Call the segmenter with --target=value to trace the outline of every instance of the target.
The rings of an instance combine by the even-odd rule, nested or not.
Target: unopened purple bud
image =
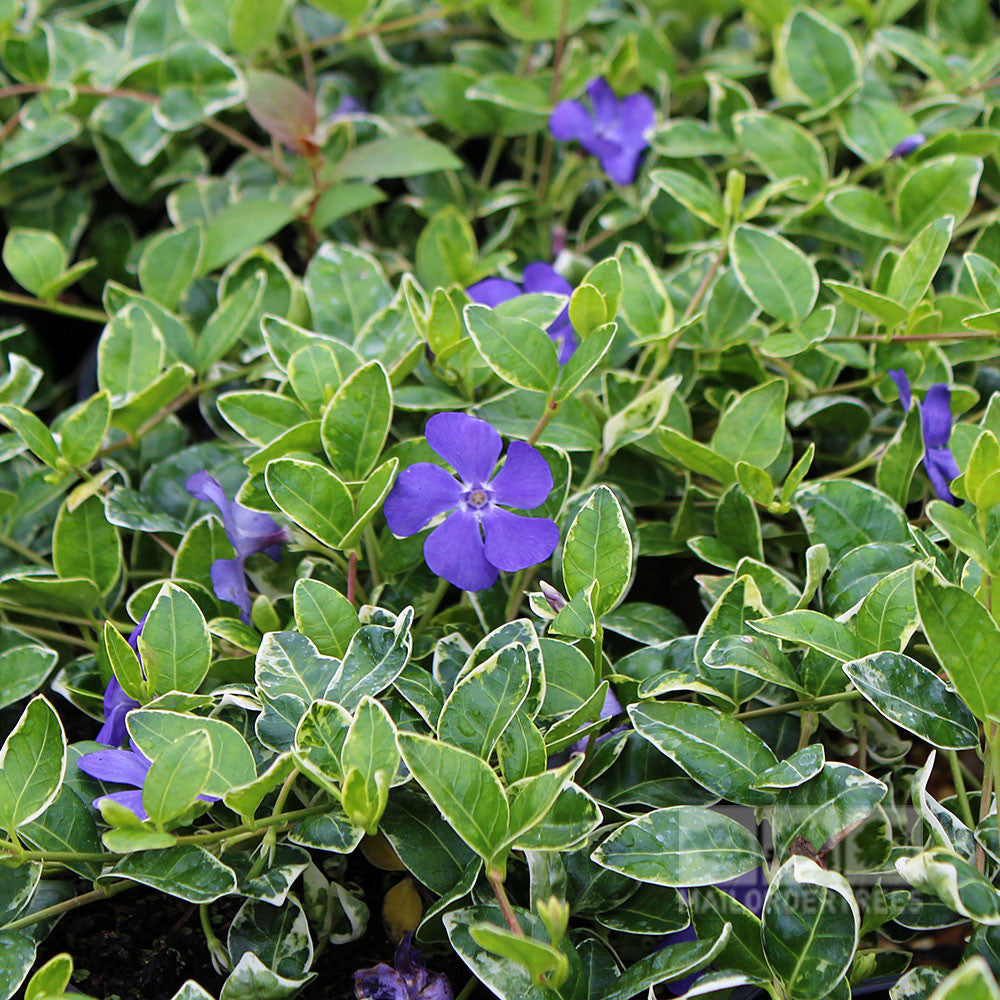
[[[559,591],[544,581],[540,581],[539,586],[540,590],[553,612],[558,613],[567,606],[567,601]]]
[[[922,133],[918,132],[910,135],[901,140],[891,151],[889,155],[890,159],[902,158],[912,153],[926,141],[926,136]]]

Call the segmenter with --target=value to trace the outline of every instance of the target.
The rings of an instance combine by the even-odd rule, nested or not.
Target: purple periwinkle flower
[[[212,563],[210,572],[215,594],[221,600],[233,602],[239,606],[241,620],[250,625],[251,601],[246,581],[245,562],[252,555],[262,552],[276,562],[281,558],[282,544],[288,540],[287,532],[268,514],[250,510],[228,499],[220,483],[206,471],[202,470],[190,476],[185,485],[186,490],[197,499],[214,503],[220,511],[226,535],[236,552],[234,559],[219,559]]]
[[[127,713],[141,704],[127,695],[113,674],[104,693],[103,705],[105,721],[96,738],[96,742],[119,748],[127,735],[125,721]],[[137,645],[139,636],[148,616],[148,611],[131,632],[127,641],[139,658],[140,668],[142,664]]]
[[[634,182],[642,152],[649,146],[646,134],[655,122],[655,109],[651,99],[642,92],[619,99],[604,78],[597,78],[586,87],[591,107],[579,100],[564,100],[557,105],[550,116],[549,130],[554,139],[561,141],[579,140],[585,150],[597,157],[608,178],[616,184],[625,185]]]
[[[912,153],[926,141],[926,137],[922,132],[918,132],[905,137],[893,147],[889,154],[889,159],[896,159],[906,157]]]
[[[456,471],[457,479],[437,464],[422,462],[409,466],[399,475],[382,508],[388,525],[395,536],[408,537],[423,529],[436,515],[449,514],[428,536],[424,544],[424,557],[431,571],[461,589],[475,592],[495,584],[499,570],[517,571],[547,560],[559,542],[559,529],[551,519],[521,516],[506,510],[505,506],[528,510],[541,506],[552,490],[553,478],[547,462],[533,446],[517,441],[510,443],[503,468],[493,475],[502,447],[501,435],[487,422],[460,412],[446,412],[429,418],[425,430],[428,445]]]
[[[924,397],[923,404],[919,404],[924,451],[923,464],[936,496],[949,504],[958,506],[958,501],[950,491],[949,484],[961,473],[949,446],[952,424],[952,416],[950,408],[950,389],[945,383],[937,383],[930,387]],[[902,405],[908,410],[913,402],[909,380],[903,369],[893,369],[888,373],[896,385]]]
[[[109,793],[99,796],[92,801],[95,809],[103,799],[111,799],[130,810],[141,820],[149,819],[142,802],[142,787],[153,763],[138,749],[134,742],[130,741],[131,750],[109,749],[83,755],[77,759],[77,766],[88,775],[101,781],[131,786],[131,790]],[[200,800],[208,802],[220,801],[215,796],[199,795]]]
[[[445,974],[429,972],[423,965],[421,952],[413,945],[413,932],[408,932],[397,947],[394,959],[394,967],[382,962],[373,967],[356,971],[353,976],[356,1000],[453,1000],[453,991]]]
[[[486,278],[467,288],[467,294],[472,301],[492,308],[522,294],[551,293],[569,296],[573,293],[572,285],[549,264],[542,261],[534,261],[524,268],[521,286],[511,280],[500,278]],[[570,320],[567,305],[546,330],[558,349],[558,362],[565,365],[576,349],[578,342]]]

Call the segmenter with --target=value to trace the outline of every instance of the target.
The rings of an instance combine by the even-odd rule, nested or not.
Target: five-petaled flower
[[[631,184],[635,179],[641,154],[649,145],[646,134],[655,122],[655,109],[652,101],[645,93],[636,93],[619,99],[604,78],[597,78],[589,84],[586,91],[590,101],[590,107],[578,100],[565,100],[557,104],[550,117],[549,130],[554,138],[561,141],[578,140],[586,151],[597,157],[610,180],[621,185]]]
[[[920,411],[923,445],[923,464],[937,498],[956,506],[959,502],[950,491],[949,484],[961,473],[949,447],[952,425],[952,416],[950,408],[950,389],[945,383],[938,383],[931,386],[926,393],[922,404],[917,404]],[[909,410],[913,401],[909,380],[903,369],[893,369],[888,372],[895,383],[904,409]]]
[[[553,478],[547,462],[533,446],[517,441],[510,443],[503,468],[493,475],[503,445],[500,435],[488,422],[457,411],[433,415],[424,429],[429,446],[458,473],[458,480],[437,464],[422,462],[408,467],[399,476],[382,509],[391,532],[402,538],[417,533],[439,514],[448,512],[448,517],[429,534],[424,544],[424,557],[431,571],[463,590],[476,591],[490,587],[497,580],[498,570],[515,571],[540,563],[551,555],[559,541],[559,529],[551,519],[521,516],[504,509],[503,505],[530,511],[543,503],[553,488]]]
[[[79,756],[77,766],[86,774],[101,781],[131,786],[131,790],[102,794],[92,801],[96,808],[103,799],[110,799],[129,809],[142,821],[149,818],[142,801],[143,787],[152,763],[139,749],[134,742],[130,741],[131,750],[109,749]],[[199,794],[200,801],[217,802],[218,798]]]
[[[926,141],[926,137],[921,131],[907,136],[894,146],[889,155],[889,159],[896,159],[905,157],[912,153]]]
[[[493,307],[523,294],[538,293],[551,293],[570,296],[573,290],[572,285],[549,264],[543,261],[534,261],[524,268],[521,286],[511,280],[493,277],[484,279],[467,288],[467,294],[474,302]],[[578,342],[570,320],[567,305],[550,325],[547,332],[558,348],[558,360],[560,365],[565,364],[574,353]]]
[[[116,677],[112,675],[104,694],[103,705],[105,721],[96,738],[96,742],[119,748],[126,736],[125,718],[130,710],[139,707],[140,703],[126,694]],[[127,641],[139,658],[141,668],[142,662],[138,650],[138,639],[148,616],[148,611],[132,631]]]
[[[184,486],[190,494],[200,500],[214,503],[220,511],[226,535],[236,552],[235,558],[214,560],[210,572],[215,594],[221,600],[233,602],[239,606],[241,619],[250,624],[251,601],[246,581],[245,562],[252,555],[262,552],[276,562],[281,558],[282,544],[288,540],[287,532],[268,514],[250,510],[228,499],[221,484],[206,471],[202,470],[190,476]]]
[[[453,1000],[453,992],[449,982],[444,974],[430,972],[423,966],[421,952],[413,945],[413,933],[408,931],[398,946],[394,958],[394,967],[382,962],[373,967],[356,971],[353,976],[356,1000]]]

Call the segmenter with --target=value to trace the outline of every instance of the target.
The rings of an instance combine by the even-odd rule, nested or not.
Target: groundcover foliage
[[[175,897],[198,909],[205,938],[204,982],[160,984],[176,1000],[308,997],[614,1000],[668,994],[819,1000],[892,985],[895,1000],[1000,997],[1000,835],[995,790],[1000,773],[1000,371],[994,362],[1000,319],[998,26],[986,0],[856,0],[797,7],[786,0],[449,0],[2,1],[0,5],[0,133],[6,368],[0,387],[0,997],[57,998],[82,980],[69,954],[36,963],[37,950],[64,913],[130,890]],[[909,967],[911,942],[953,926],[965,952],[959,968]],[[334,954],[339,980],[317,979],[317,960]]]

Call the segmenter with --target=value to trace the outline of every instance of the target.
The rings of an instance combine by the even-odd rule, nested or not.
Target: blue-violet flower
[[[437,515],[448,512],[449,516],[429,534],[424,544],[424,557],[431,571],[463,590],[478,591],[494,585],[499,570],[515,571],[540,563],[551,555],[559,541],[559,529],[553,520],[515,515],[500,505],[530,510],[542,504],[552,490],[553,478],[547,462],[534,447],[516,440],[509,445],[505,462],[499,473],[493,474],[503,445],[500,435],[488,422],[460,412],[446,412],[429,418],[425,431],[427,444],[457,472],[457,479],[437,464],[424,462],[411,465],[400,474],[382,508],[391,532],[403,538],[422,530]]]
[[[551,293],[569,296],[573,293],[572,285],[549,264],[543,261],[534,261],[524,268],[521,285],[507,279],[491,277],[475,283],[467,289],[467,294],[472,301],[492,308],[522,294],[541,293]],[[570,320],[567,304],[546,331],[557,346],[559,365],[566,364],[576,349],[578,342]]]
[[[125,718],[130,710],[139,707],[140,703],[126,694],[113,673],[104,693],[103,706],[105,721],[96,738],[96,742],[119,748],[126,736]],[[138,638],[148,616],[148,611],[129,634],[128,643],[136,653],[141,667],[142,663],[138,650]]]
[[[423,966],[421,952],[413,945],[413,932],[408,932],[397,947],[394,959],[394,967],[382,962],[373,967],[356,971],[353,976],[356,1000],[453,1000],[453,991],[445,974],[431,973]]]
[[[903,158],[914,152],[918,148],[926,141],[926,137],[922,132],[918,132],[905,137],[893,147],[889,154],[889,159]]]
[[[919,404],[924,451],[923,464],[936,496],[940,499],[954,505],[958,505],[958,501],[950,491],[949,484],[961,473],[949,447],[952,425],[952,416],[950,408],[950,389],[945,383],[937,383],[930,387],[924,397],[923,404]],[[893,369],[888,372],[897,388],[903,408],[908,411],[913,401],[908,377],[902,369]]]
[[[598,158],[605,173],[615,184],[626,185],[634,181],[642,153],[649,145],[646,134],[655,122],[655,109],[652,101],[645,93],[635,93],[619,100],[603,77],[589,83],[586,91],[590,101],[590,108],[580,100],[564,100],[557,105],[550,116],[549,130],[553,138],[562,141],[579,140],[584,149]]]
[[[141,820],[149,819],[142,802],[142,789],[152,763],[139,749],[134,742],[130,741],[131,750],[109,749],[83,755],[77,759],[77,766],[86,774],[101,781],[132,786],[131,790],[103,794],[92,800],[95,807],[104,799],[110,799],[129,809]],[[199,795],[200,800],[208,802],[218,802],[218,797]]]
[[[185,485],[186,490],[199,500],[214,503],[220,512],[226,535],[236,552],[234,559],[219,559],[212,563],[210,572],[215,594],[220,600],[233,602],[239,606],[241,619],[249,625],[250,621],[251,601],[246,581],[245,562],[252,555],[262,552],[276,562],[281,558],[282,544],[288,540],[287,532],[268,514],[250,510],[228,499],[220,483],[206,471],[202,470],[190,476]]]

